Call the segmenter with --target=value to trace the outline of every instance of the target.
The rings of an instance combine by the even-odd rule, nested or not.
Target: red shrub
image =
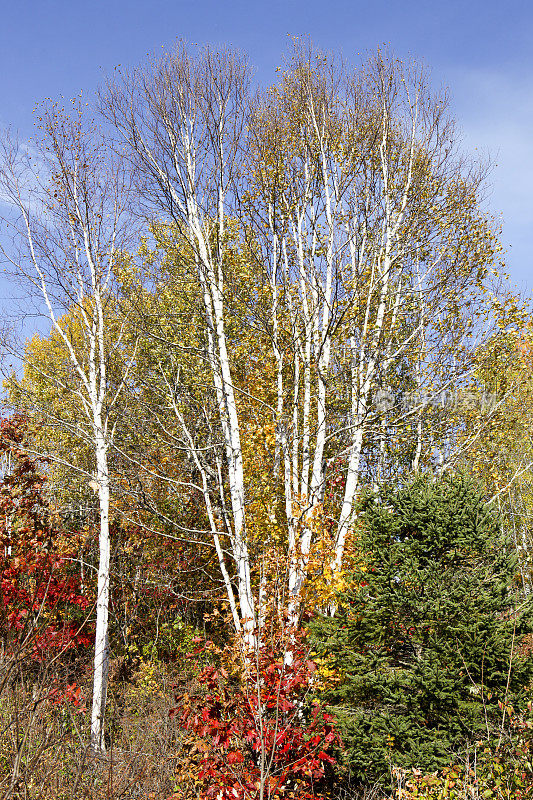
[[[250,657],[239,682],[235,686],[224,668],[206,667],[197,678],[203,691],[191,698],[187,693],[176,696],[179,706],[170,713],[176,715],[185,729],[194,733],[199,739],[194,748],[201,753],[199,775],[202,786],[202,797],[208,800],[251,800],[255,798],[314,798],[323,796],[326,774],[336,764],[333,752],[339,741],[332,718],[310,694],[316,669],[314,662],[306,659],[301,639],[292,646],[292,664],[287,664],[279,646],[262,646],[255,655]]]
[[[46,652],[56,652],[79,646],[88,647],[91,643],[89,632],[84,624],[85,610],[91,602],[80,590],[80,581],[73,564],[74,551],[66,536],[58,530],[59,520],[55,519],[44,492],[46,477],[40,472],[46,460],[31,457],[28,453],[26,440],[28,435],[27,424],[23,417],[16,416],[0,423],[0,454],[5,460],[4,476],[0,482],[0,635],[8,649],[24,647],[26,653],[40,660]]]

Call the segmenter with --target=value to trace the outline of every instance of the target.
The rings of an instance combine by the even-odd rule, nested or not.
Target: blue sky
[[[533,291],[533,11],[532,0],[396,0],[365,2],[358,0],[292,1],[226,0],[128,0],[15,0],[3,3],[0,42],[2,77],[0,84],[0,125],[16,128],[25,138],[33,133],[33,106],[44,98],[74,97],[81,91],[90,94],[115,65],[134,65],[148,54],[170,46],[177,37],[196,43],[231,44],[248,52],[260,83],[271,82],[290,35],[308,35],[322,48],[340,50],[348,60],[386,42],[399,57],[413,56],[429,65],[435,86],[448,85],[466,150],[490,154],[496,165],[491,177],[492,192],[488,202],[491,212],[502,217],[508,267],[512,280],[524,290]]]

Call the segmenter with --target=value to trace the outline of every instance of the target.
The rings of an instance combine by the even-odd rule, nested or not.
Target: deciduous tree
[[[104,719],[109,653],[108,632],[110,555],[109,518],[110,494],[109,453],[113,435],[114,412],[127,376],[126,368],[116,386],[109,386],[108,367],[113,348],[120,347],[122,331],[109,332],[105,313],[112,297],[113,273],[125,248],[128,229],[128,184],[119,160],[113,158],[100,131],[83,117],[81,103],[75,102],[70,116],[54,105],[43,110],[37,158],[15,142],[4,141],[0,185],[12,212],[5,220],[18,243],[18,250],[3,251],[18,278],[22,281],[37,304],[39,312],[48,318],[65,366],[61,371],[43,372],[37,358],[27,364],[27,370],[34,370],[39,379],[45,379],[58,395],[64,394],[78,403],[80,412],[74,430],[70,420],[59,414],[55,420],[90,445],[94,473],[87,478],[93,479],[99,500],[100,527],[97,614],[91,740],[96,751],[104,748]],[[51,413],[52,408],[31,408],[27,412]]]

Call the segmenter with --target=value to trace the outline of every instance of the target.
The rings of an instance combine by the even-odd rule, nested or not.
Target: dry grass
[[[183,750],[180,732],[168,713],[172,703],[172,676],[164,666],[157,663],[143,663],[129,682],[112,680],[110,684],[108,721],[109,745],[105,757],[94,757],[87,747],[90,721],[88,709],[65,702],[57,704],[50,700],[50,687],[26,680],[11,681],[11,685],[6,684],[0,698],[0,798],[19,800],[101,800],[164,800],[174,794]],[[81,685],[82,695],[90,696],[90,680]]]

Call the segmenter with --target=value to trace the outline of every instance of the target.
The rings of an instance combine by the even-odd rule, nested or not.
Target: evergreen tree
[[[397,492],[386,488],[362,500],[360,542],[364,562],[352,574],[334,618],[320,618],[311,625],[316,649],[336,677],[326,691],[330,703],[336,708],[352,777],[359,783],[386,782],[391,764],[433,770],[452,763],[459,750],[500,730],[503,713],[497,701],[515,702],[532,677],[532,661],[519,653],[519,644],[529,627],[530,605],[516,608],[514,586],[517,564],[505,542],[498,520],[469,481],[461,477],[445,477],[435,482],[421,477]]]

